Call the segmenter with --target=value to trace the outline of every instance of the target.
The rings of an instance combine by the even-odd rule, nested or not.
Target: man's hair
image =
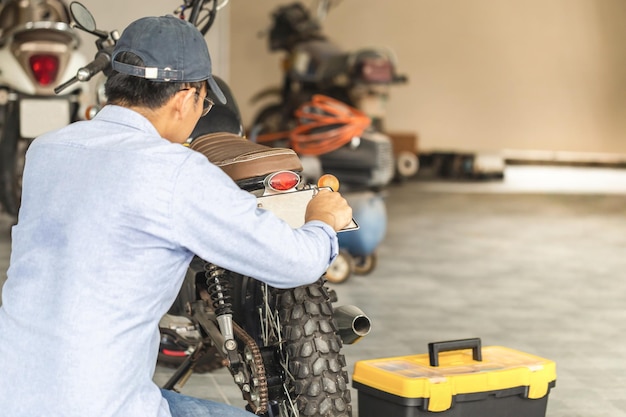
[[[206,85],[208,86],[206,81],[182,83],[178,82],[157,82],[111,70],[105,84],[105,93],[107,98],[108,104],[120,105],[126,107],[135,106],[156,109],[162,106],[181,89],[195,87],[198,92]],[[119,54],[116,58],[117,60],[131,65],[142,66],[144,65],[142,60],[134,54],[125,52]]]

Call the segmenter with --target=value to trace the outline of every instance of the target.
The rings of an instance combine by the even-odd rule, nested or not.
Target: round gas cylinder
[[[372,254],[384,238],[386,231],[387,219],[386,208],[383,197],[378,193],[367,191],[362,192],[351,192],[344,194],[344,196],[353,210],[353,217],[360,228],[353,231],[346,231],[338,234],[339,246],[348,251],[351,255],[363,257]]]

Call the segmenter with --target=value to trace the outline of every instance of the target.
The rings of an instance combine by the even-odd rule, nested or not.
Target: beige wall
[[[626,1],[622,0],[343,0],[329,15],[324,25],[326,34],[341,46],[350,49],[366,46],[389,46],[396,52],[400,71],[409,75],[409,85],[394,87],[388,106],[387,129],[419,132],[421,149],[524,150],[626,153]],[[256,35],[270,23],[270,13],[276,6],[288,2],[275,0],[231,0],[231,58],[230,79],[246,121],[250,122],[255,110],[247,101],[261,88],[278,83],[280,53],[269,54],[265,41]]]

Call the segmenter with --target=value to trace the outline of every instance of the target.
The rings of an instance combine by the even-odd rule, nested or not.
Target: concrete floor
[[[356,361],[425,353],[429,342],[480,336],[483,346],[501,345],[553,360],[557,366],[557,383],[549,396],[547,417],[626,417],[626,281],[622,281],[626,271],[626,171],[596,168],[507,167],[504,181],[484,182],[446,182],[415,180],[390,187],[387,198],[388,221],[387,236],[378,249],[378,267],[368,276],[354,276],[344,283],[331,286],[338,292],[339,304],[358,304],[370,317],[374,325],[370,335],[360,342],[344,348],[350,374]],[[221,370],[213,373],[194,375],[182,392],[241,406],[240,395],[226,372]],[[6,270],[9,248],[9,225],[5,222],[0,229],[0,269]],[[172,370],[158,366],[154,380],[163,383]],[[354,416],[358,417],[357,392],[353,390]]]

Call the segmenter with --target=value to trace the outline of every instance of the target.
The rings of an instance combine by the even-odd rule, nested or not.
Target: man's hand
[[[305,222],[315,220],[319,220],[331,226],[335,231],[339,231],[348,225],[352,219],[352,209],[344,198],[337,192],[332,192],[328,190],[322,189],[308,203],[305,215]]]

